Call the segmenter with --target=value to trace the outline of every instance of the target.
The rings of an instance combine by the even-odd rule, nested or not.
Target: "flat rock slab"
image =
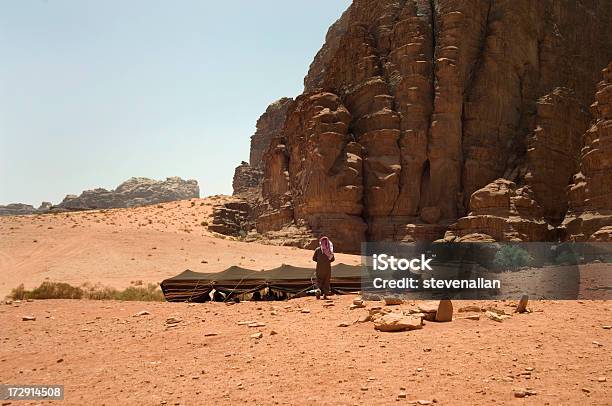
[[[398,313],[388,313],[383,316],[378,318],[374,321],[374,325],[375,329],[384,332],[391,332],[400,331],[421,329],[423,325],[422,324],[422,320],[419,318],[408,316]]]

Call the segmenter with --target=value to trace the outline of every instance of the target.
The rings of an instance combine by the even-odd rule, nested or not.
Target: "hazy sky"
[[[328,28],[349,5],[350,0],[317,0],[157,1],[147,0],[111,1],[0,0],[0,203],[20,202],[38,205],[43,199],[57,203],[66,195],[97,187],[113,188],[131,175],[162,179],[170,175],[198,179],[202,195],[230,192],[234,167],[242,160],[248,160],[249,139],[257,120],[269,103],[283,96],[295,96],[303,90],[303,78],[313,57],[323,43]]]

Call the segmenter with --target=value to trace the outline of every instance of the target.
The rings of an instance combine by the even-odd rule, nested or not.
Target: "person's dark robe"
[[[314,252],[313,259],[316,263],[316,272],[317,286],[320,291],[325,295],[329,294],[331,290],[330,284],[331,276],[331,263],[335,260],[334,255],[330,260],[323,252],[319,246]]]

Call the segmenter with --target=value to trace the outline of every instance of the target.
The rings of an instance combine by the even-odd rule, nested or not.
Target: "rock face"
[[[612,241],[612,196],[612,61],[603,71],[603,80],[598,84],[595,103],[591,107],[595,119],[594,123],[584,136],[584,145],[580,159],[580,171],[574,177],[574,182],[569,189],[569,211],[564,222],[569,239],[579,241]]]
[[[544,212],[534,199],[534,195],[529,186],[517,187],[515,183],[508,180],[500,178],[472,194],[469,204],[470,211],[467,216],[461,218],[448,229],[444,241],[547,241],[553,237],[552,232],[543,216]]]
[[[83,191],[80,196],[72,195],[67,195],[59,205],[54,206],[53,210],[76,210],[122,208],[148,205],[172,201],[199,198],[199,187],[196,180],[184,180],[178,177],[169,177],[164,182],[140,177],[135,177],[124,182],[115,189],[110,191],[102,188]]]
[[[239,195],[248,194],[254,191],[257,192],[261,185],[263,178],[263,172],[259,169],[253,167],[247,162],[243,161],[235,170],[232,186],[233,186],[233,195]]]
[[[250,157],[249,163],[243,161],[240,166],[236,168],[233,181],[233,195],[240,195],[257,193],[263,179],[263,156],[270,144],[271,140],[280,136],[285,122],[287,111],[294,99],[289,98],[282,98],[269,105],[264,113],[258,120],[256,126],[256,132],[251,136]]]
[[[265,112],[258,120],[256,126],[256,132],[252,135],[251,140],[250,158],[249,163],[252,167],[259,168],[263,168],[263,156],[267,150],[272,139],[279,136],[282,131],[285,121],[288,108],[293,101],[293,98],[282,98],[269,105]]]
[[[213,207],[213,222],[208,227],[209,230],[226,235],[238,236],[245,237],[248,230],[253,227],[249,224],[250,207],[247,202],[238,199]]]
[[[591,118],[587,108],[602,69],[612,57],[612,2],[600,0],[585,2],[515,0],[511,2],[442,0],[356,0],[328,32],[325,44],[316,56],[305,79],[305,92],[288,105],[283,129],[273,135],[262,158],[263,181],[256,228],[261,233],[275,232],[287,227],[298,227],[315,236],[328,235],[339,251],[358,251],[363,240],[434,240],[442,237],[452,224],[469,212],[482,221],[479,207],[469,207],[473,193],[487,187],[504,189],[499,200],[497,225],[482,224],[484,233],[494,238],[544,239],[549,226],[560,226],[567,208],[566,189],[579,166],[581,138]],[[456,226],[456,230],[480,229],[474,218],[470,224]],[[260,157],[263,143],[258,142],[251,156]],[[494,182],[502,177],[514,183],[503,186]],[[510,228],[501,225],[510,220]]]

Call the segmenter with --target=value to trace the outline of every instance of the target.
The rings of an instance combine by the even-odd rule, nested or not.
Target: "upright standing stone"
[[[523,295],[520,300],[517,306],[515,311],[519,313],[523,313],[527,311],[528,299],[528,295]]]
[[[453,312],[453,308],[451,300],[445,299],[447,300],[441,300],[438,306],[435,319],[436,322],[447,322],[452,321]]]

